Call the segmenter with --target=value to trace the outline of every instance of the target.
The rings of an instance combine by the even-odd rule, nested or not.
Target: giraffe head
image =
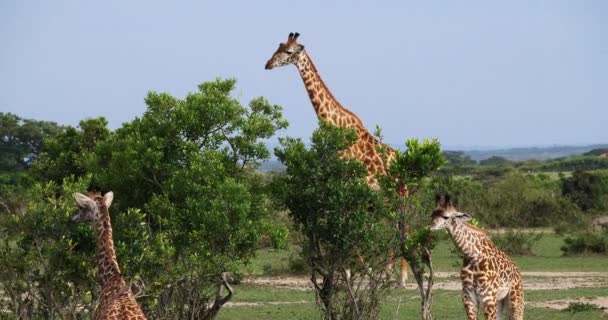
[[[80,193],[74,193],[73,195],[79,207],[75,215],[71,219],[72,222],[96,222],[99,216],[99,209],[97,201],[102,201],[108,207],[110,206],[113,198],[113,192],[108,192],[102,197],[97,193],[92,194],[88,196]]]
[[[280,43],[278,48],[271,58],[268,61],[264,68],[268,70],[277,67],[298,63],[297,62],[300,56],[304,49],[303,45],[297,43],[297,39],[300,33],[295,33],[291,33],[289,34],[287,42],[283,43]]]
[[[473,217],[470,214],[457,211],[452,204],[449,195],[445,195],[443,198],[438,195],[436,197],[436,208],[433,210],[432,215],[431,230],[438,230],[446,228],[452,221],[464,222],[469,220]]]

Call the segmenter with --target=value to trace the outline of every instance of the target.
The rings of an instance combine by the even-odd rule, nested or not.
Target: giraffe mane
[[[487,231],[481,228],[471,225],[472,224],[463,223],[464,226],[473,231],[480,233],[485,234],[487,235]]]

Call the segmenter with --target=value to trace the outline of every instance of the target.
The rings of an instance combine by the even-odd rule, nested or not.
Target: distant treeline
[[[581,170],[591,170],[608,169],[608,158],[598,156],[608,151],[608,149],[594,149],[583,154],[545,160],[512,161],[500,156],[493,156],[487,159],[476,161],[462,151],[444,151],[444,155],[449,162],[442,170],[445,172],[458,175],[465,175],[483,172],[494,171],[505,171],[517,169],[523,172],[559,172]]]

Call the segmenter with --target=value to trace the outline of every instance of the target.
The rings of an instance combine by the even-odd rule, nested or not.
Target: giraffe
[[[80,193],[74,193],[73,195],[78,204],[79,208],[76,214],[70,219],[74,222],[87,222],[94,223],[96,227],[96,261],[98,269],[98,280],[101,287],[100,301],[93,319],[100,320],[110,319],[115,320],[144,320],[146,319],[129,286],[121,275],[114,248],[112,237],[112,230],[109,213],[108,209],[113,199],[113,192],[108,192],[103,197],[98,193],[94,193],[87,196]]]
[[[468,320],[476,319],[478,303],[483,306],[486,319],[501,319],[503,309],[508,314],[510,320],[522,320],[524,313],[524,296],[520,271],[514,261],[504,252],[498,248],[483,230],[464,223],[471,219],[471,214],[458,212],[451,203],[448,194],[442,199],[437,197],[437,207],[432,213],[431,230],[446,229],[458,249],[464,256],[464,263],[461,273],[461,277],[463,285],[463,301]]]
[[[320,119],[334,126],[355,130],[358,140],[341,153],[341,157],[359,160],[368,170],[367,183],[373,189],[378,189],[377,174],[385,175],[387,167],[395,160],[396,154],[395,150],[377,140],[365,127],[362,121],[356,114],[342,106],[334,96],[321,78],[312,60],[305,50],[303,45],[297,42],[300,33],[290,33],[287,42],[281,43],[276,51],[264,66],[267,70],[291,64],[296,66],[303,81],[314,110]],[[404,287],[407,279],[407,265],[405,260],[402,256],[401,261],[402,267],[399,282],[399,287]],[[407,188],[402,183],[398,191],[401,196],[407,196]],[[388,269],[392,269],[393,262],[391,257]]]

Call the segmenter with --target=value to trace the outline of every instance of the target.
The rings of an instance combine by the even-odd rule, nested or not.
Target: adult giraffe
[[[145,316],[135,299],[130,287],[123,278],[119,268],[114,248],[112,236],[112,228],[108,209],[113,199],[113,193],[109,192],[102,196],[98,194],[94,194],[87,196],[80,193],[74,193],[74,197],[78,204],[79,210],[72,219],[73,222],[87,222],[94,223],[96,228],[96,259],[98,270],[98,278],[101,288],[100,301],[94,316],[94,320],[105,320],[109,319],[120,320],[146,320]]]
[[[377,174],[386,175],[384,156],[388,166],[395,158],[395,150],[383,144],[370,134],[356,114],[342,106],[332,94],[321,78],[314,64],[302,45],[297,42],[298,33],[290,33],[287,42],[281,43],[276,51],[264,66],[267,70],[291,64],[296,65],[317,116],[333,126],[354,129],[358,138],[350,147],[341,154],[342,157],[356,159],[362,162],[368,171],[367,181],[371,188],[378,188],[378,183],[376,178]],[[400,286],[404,286],[407,279],[407,265],[405,259],[401,257],[402,267],[400,277]],[[403,185],[398,192],[403,196],[407,196],[407,189]]]

